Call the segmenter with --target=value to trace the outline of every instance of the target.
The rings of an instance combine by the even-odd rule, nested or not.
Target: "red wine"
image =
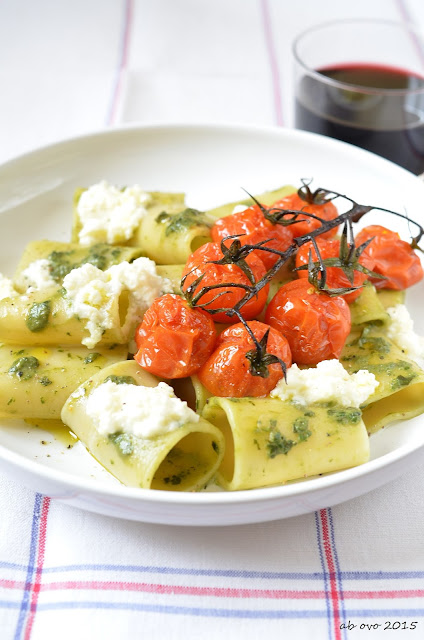
[[[424,78],[397,68],[358,64],[319,69],[321,76],[353,86],[351,90],[347,87],[342,89],[315,77],[306,76],[301,79],[297,92],[295,124],[297,128],[322,134],[345,141],[380,155],[417,174],[424,172]],[[389,89],[393,91],[382,93],[371,91],[375,89]],[[354,90],[362,87],[363,92]]]

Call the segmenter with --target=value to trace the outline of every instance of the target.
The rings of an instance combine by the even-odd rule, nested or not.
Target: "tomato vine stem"
[[[286,226],[294,225],[306,217],[319,221],[320,226],[312,231],[294,238],[292,244],[284,251],[266,246],[271,239],[263,240],[255,244],[241,244],[240,239],[244,234],[230,235],[221,240],[222,259],[208,262],[216,265],[234,264],[242,270],[250,284],[226,282],[202,286],[203,273],[185,288],[186,279],[196,268],[185,275],[181,281],[181,292],[191,306],[198,307],[211,314],[224,313],[230,318],[236,316],[243,325],[254,343],[254,349],[246,354],[252,375],[268,377],[268,365],[279,362],[286,377],[286,365],[277,357],[267,352],[269,330],[259,342],[242,314],[242,308],[266,286],[286,262],[292,258],[300,247],[309,242],[313,245],[318,260],[314,261],[310,250],[308,264],[296,268],[296,270],[308,270],[308,279],[314,287],[330,295],[343,295],[358,289],[353,286],[355,270],[376,278],[385,277],[371,271],[359,263],[359,258],[373,238],[356,247],[353,235],[353,223],[357,223],[370,211],[380,211],[391,214],[406,220],[418,227],[418,233],[411,241],[411,248],[423,251],[419,245],[424,233],[424,228],[406,215],[382,207],[360,204],[350,197],[332,190],[320,187],[314,191],[310,190],[311,179],[301,179],[302,184],[297,193],[306,204],[320,205],[339,199],[349,202],[351,207],[333,219],[327,220],[307,211],[273,206],[265,206],[245,190],[250,197],[270,223]],[[319,236],[343,224],[339,257],[323,259],[316,240]],[[254,251],[268,252],[277,256],[276,262],[265,274],[262,278],[256,281],[245,258]],[[208,308],[209,305],[224,295],[226,288],[238,288],[246,291],[241,299],[232,307]],[[333,290],[327,286],[327,267],[337,267],[343,270],[352,286]],[[221,291],[205,303],[200,302],[204,295],[214,289]]]

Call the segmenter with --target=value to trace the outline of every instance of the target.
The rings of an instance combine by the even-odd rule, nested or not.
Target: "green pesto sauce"
[[[360,422],[362,414],[361,410],[356,408],[349,407],[347,408],[331,408],[326,411],[329,417],[337,422],[337,423],[345,425],[350,424],[357,424]]]
[[[44,386],[48,386],[53,383],[52,382],[47,376],[42,376],[39,380],[40,384],[41,384]]]
[[[407,371],[411,370],[411,365],[408,361],[398,360],[393,362],[377,364],[373,365],[373,364],[368,365],[369,371],[373,373],[382,373],[393,374],[394,371],[398,369],[399,370]]]
[[[163,479],[165,483],[166,484],[170,484],[175,486],[181,484],[182,480],[185,476],[186,475],[182,472],[179,474],[175,474],[168,477],[164,477]]]
[[[192,208],[188,208],[176,214],[170,214],[163,212],[156,217],[156,223],[161,224],[166,223],[165,237],[171,235],[174,233],[180,233],[185,231],[192,227],[205,226],[210,228],[212,225],[203,212],[197,210]]]
[[[9,374],[16,376],[19,380],[24,381],[31,379],[35,374],[40,364],[38,359],[33,356],[24,356],[14,361],[8,371]]]
[[[101,270],[104,270],[114,264],[120,263],[120,258],[123,250],[119,248],[112,248],[108,245],[99,243],[90,247],[88,255],[82,260],[78,266],[82,266],[84,264],[89,263]]]
[[[112,265],[120,262],[122,252],[122,248],[112,247],[103,243],[98,243],[88,249],[88,254],[81,260],[72,259],[75,254],[75,250],[67,251],[54,251],[48,256],[49,266],[49,271],[52,278],[58,283],[62,282],[64,277],[72,270],[88,263],[91,264],[101,270],[104,270]]]
[[[135,379],[131,376],[118,376],[113,374],[109,376],[102,382],[106,383],[104,382],[110,381],[116,384],[128,384],[137,385],[137,383]]]
[[[350,373],[355,373],[362,369],[366,369],[375,374],[384,374],[391,376],[396,370],[403,371],[411,371],[411,363],[403,360],[398,360],[387,362],[382,362],[378,364],[369,363],[369,358],[365,355],[355,354],[351,354],[347,356],[342,356],[341,361],[344,362],[350,362],[356,366],[350,370]],[[385,359],[382,355],[380,359]]]
[[[190,476],[192,472],[196,471],[196,468],[193,466],[191,466],[186,469],[183,469],[179,472],[163,478],[164,484],[170,484],[174,486],[181,484],[182,481],[186,479]]]
[[[391,347],[390,345],[383,337],[370,336],[365,338],[361,337],[358,342],[360,347],[364,348],[365,345],[370,349],[378,353],[385,354],[389,354]]]
[[[287,455],[288,453],[296,443],[282,435],[280,431],[276,430],[270,432],[268,440],[266,444],[267,449],[268,453],[268,457],[272,459],[278,455],[282,454]]]
[[[94,362],[101,354],[98,353],[98,352],[94,352],[89,354],[83,359],[84,364],[89,364]]]
[[[38,332],[43,330],[47,326],[49,318],[51,307],[51,302],[48,300],[43,302],[37,303],[33,303],[28,312],[26,319],[26,325],[28,329],[32,332]]]
[[[312,434],[308,427],[309,423],[307,417],[300,417],[296,418],[293,424],[293,432],[298,435],[299,442],[306,441]]]
[[[76,253],[73,251],[54,251],[48,256],[47,260],[49,261],[49,268],[50,276],[57,282],[61,282],[66,275],[74,268],[74,263],[68,258]]]
[[[411,373],[410,375],[406,376],[402,375],[398,375],[395,379],[391,381],[391,385],[390,385],[392,390],[396,391],[404,387],[409,385],[414,378],[416,377],[416,373]]]
[[[109,440],[118,448],[119,452],[122,456],[128,456],[132,454],[134,450],[133,440],[131,435],[123,433],[118,434],[113,434],[109,435]]]
[[[362,349],[367,349],[382,354],[387,354],[391,351],[391,346],[389,342],[380,336],[373,336],[372,333],[375,329],[375,325],[370,324],[363,329],[360,337],[351,344],[352,345],[356,344]]]

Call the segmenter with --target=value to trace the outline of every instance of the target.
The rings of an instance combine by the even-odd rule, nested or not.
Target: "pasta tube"
[[[124,262],[102,271],[91,264],[86,264],[79,268],[73,270],[65,276],[62,288],[32,290],[26,295],[5,298],[0,301],[0,340],[7,343],[28,344],[83,344],[91,348],[98,344],[126,343],[130,340],[145,311],[160,294],[173,290],[170,281],[158,274],[154,262],[142,256],[131,263]]]
[[[142,215],[152,216],[156,216],[164,210],[172,212],[184,210],[185,204],[185,193],[143,192],[138,190],[146,196],[143,209],[147,210]],[[86,240],[83,237],[83,220],[82,222],[79,206],[81,197],[88,188],[79,188],[74,192],[73,208],[72,242],[79,243]],[[106,190],[99,196],[106,195],[106,201],[98,203],[94,202],[94,207],[102,209],[102,213],[108,213],[108,207],[112,206],[112,213],[117,204],[118,208],[122,203],[113,202],[113,194],[112,197],[112,202],[107,202],[108,190],[117,191],[116,188],[106,183],[101,183],[93,187]],[[103,235],[107,236],[109,223],[107,221],[103,231]],[[136,224],[130,236],[125,239],[130,240],[132,235],[136,232],[137,226]],[[121,243],[107,241],[112,244],[126,244],[126,242]],[[126,236],[127,229],[123,228],[123,235]],[[122,220],[123,226],[127,220]],[[87,244],[91,240],[87,237]],[[123,192],[124,188],[119,191]],[[137,204],[137,201],[132,204]]]
[[[58,286],[62,284],[64,276],[73,269],[88,263],[92,264],[98,268],[104,270],[115,264],[124,261],[131,262],[142,254],[141,249],[133,247],[113,246],[106,244],[96,244],[90,247],[83,247],[78,244],[64,243],[46,240],[30,242],[26,247],[16,270],[13,280],[13,285],[18,292],[25,293],[29,286],[35,286],[40,276],[48,277]]]
[[[171,410],[158,405],[151,410],[142,434],[135,429],[142,419],[141,415],[147,408],[140,405],[136,411],[130,402],[124,406],[123,400],[111,400],[107,420],[114,423],[108,433],[105,427],[105,420],[98,416],[96,394],[102,394],[105,388],[106,397],[120,398],[129,393],[128,387],[135,385],[143,388],[140,392],[130,389],[133,399],[138,395],[147,404],[149,397],[145,390],[158,391],[159,380],[141,369],[135,361],[126,361],[110,366],[83,384],[67,401],[62,411],[62,419],[85,445],[90,453],[109,471],[125,485],[145,488],[192,491],[203,488],[215,473],[221,462],[224,450],[224,439],[220,431],[206,420],[185,407],[183,416],[179,422],[167,431],[174,418]],[[165,427],[155,433],[155,412],[161,409]],[[171,402],[183,403],[174,397]]]
[[[185,206],[183,193],[144,192],[143,196],[146,201],[142,212],[134,225],[128,219],[122,220],[121,228],[116,221],[116,216],[125,209],[125,204],[113,200],[126,190],[117,190],[104,182],[93,187],[99,189],[101,201],[98,205],[108,218],[107,201],[109,197],[112,201],[109,219],[105,221],[103,229],[100,222],[96,233],[92,233],[92,238],[87,234],[81,218],[80,201],[85,189],[78,189],[74,198],[74,219],[72,237],[74,242],[90,243],[96,235],[113,244],[117,244],[113,237],[119,238],[119,243],[136,247],[145,255],[159,264],[184,263],[193,251],[210,239],[209,231],[212,221],[202,212]],[[96,202],[94,202],[94,217],[96,214]],[[88,228],[94,225],[91,218]],[[129,198],[133,197],[130,189]],[[137,189],[139,199],[141,192]],[[137,201],[137,193],[133,198]]]
[[[126,348],[116,346],[112,349],[89,350],[84,347],[72,348],[24,347],[13,345],[0,345],[0,415],[9,417],[33,419],[58,419],[62,408],[67,398],[80,384],[103,368],[126,357]]]
[[[345,346],[339,361],[350,374],[362,369],[366,369],[374,374],[379,384],[374,393],[368,398],[367,403],[363,410],[363,419],[369,433],[373,433],[394,420],[411,418],[423,412],[424,408],[424,373],[416,363],[406,357],[404,352],[388,338],[386,328],[370,325],[363,330],[359,337],[350,339]]]
[[[156,206],[142,219],[138,228],[129,243],[132,246],[139,246],[147,256],[159,264],[185,263],[192,252],[210,240],[210,228],[214,221],[202,212],[191,208],[180,208],[176,211]]]
[[[290,402],[267,398],[223,398],[213,397],[208,400],[201,415],[221,430],[225,438],[225,454],[217,475],[217,482],[227,490],[240,490],[277,484],[352,467],[366,462],[369,457],[369,440],[359,409],[342,407],[334,404],[325,406],[312,404],[303,408]]]
[[[69,315],[66,301],[63,294],[60,290],[52,291],[35,291],[28,295],[0,300],[0,341],[9,344],[34,345],[81,345],[83,340],[89,338],[90,334],[86,327],[86,323],[75,315]],[[122,344],[128,341],[128,335],[123,335],[121,320],[121,307],[125,308],[125,300],[117,298],[111,302],[110,315],[115,319],[113,327],[104,331],[98,343],[103,345]]]

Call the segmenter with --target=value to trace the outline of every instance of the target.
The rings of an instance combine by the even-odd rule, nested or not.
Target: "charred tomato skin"
[[[134,357],[141,367],[155,375],[170,379],[186,377],[196,372],[208,358],[214,347],[217,335],[216,329],[212,317],[200,310],[191,308],[183,298],[174,294],[167,294],[156,299],[146,312],[142,321],[136,331],[135,339],[138,350]]]
[[[309,204],[302,199],[297,192],[286,196],[280,200],[274,203],[273,207],[301,211],[312,214],[324,221],[336,219],[339,215],[336,207],[331,201],[324,204]],[[297,218],[296,223],[288,226],[292,233],[293,237],[297,237],[305,235],[320,228],[321,224],[320,220],[300,214]],[[334,237],[337,233],[337,226],[323,233],[320,237],[327,238]],[[288,215],[286,219],[291,219]]]
[[[288,340],[294,361],[298,364],[313,365],[328,359],[339,358],[347,337],[351,328],[351,320],[349,306],[343,298],[338,296],[333,297],[315,288],[304,278],[292,281],[281,287],[269,304],[265,314],[265,322],[281,332]]]
[[[247,208],[243,211],[218,219],[213,226],[211,230],[211,236],[214,242],[219,242],[229,236],[241,234],[239,238],[242,245],[251,244],[256,244],[263,241],[267,241],[264,247],[284,251],[290,246],[293,240],[293,235],[290,227],[272,223],[266,219],[261,209],[257,204]],[[277,262],[279,255],[259,249],[254,252],[262,261],[267,271]]]
[[[220,243],[211,242],[201,246],[189,257],[183,271],[183,281],[182,290],[187,293],[190,286],[197,278],[202,278],[192,294],[196,296],[204,287],[216,287],[206,291],[197,302],[197,306],[201,305],[206,312],[224,308],[233,308],[246,294],[246,286],[252,287],[252,283],[237,264],[213,264],[223,258],[223,254]],[[255,318],[264,308],[270,286],[267,284],[240,309],[243,318],[247,320]],[[255,283],[262,279],[266,274],[266,270],[261,259],[254,254],[250,254],[244,259],[252,273]],[[235,324],[240,321],[236,315],[231,316],[224,312],[219,312],[210,314],[216,322]],[[236,285],[229,287],[229,283]]]
[[[403,241],[397,233],[379,225],[371,225],[361,230],[354,238],[357,246],[372,238],[371,242],[365,249],[362,255],[366,256],[370,260],[371,270],[384,276],[384,279],[370,278],[377,290],[383,288],[398,290],[405,289],[420,281],[424,276],[422,265],[419,257],[407,242]]]
[[[225,397],[255,397],[267,395],[284,375],[283,367],[278,363],[268,365],[268,374],[266,378],[250,373],[250,362],[246,355],[256,348],[254,342],[243,324],[239,323],[228,328],[218,337],[215,349],[197,374],[201,382],[214,396]],[[253,321],[247,323],[258,341],[262,339],[268,330],[267,352],[280,358],[285,364],[286,368],[290,368],[292,361],[290,348],[286,338],[277,330],[261,322]]]

